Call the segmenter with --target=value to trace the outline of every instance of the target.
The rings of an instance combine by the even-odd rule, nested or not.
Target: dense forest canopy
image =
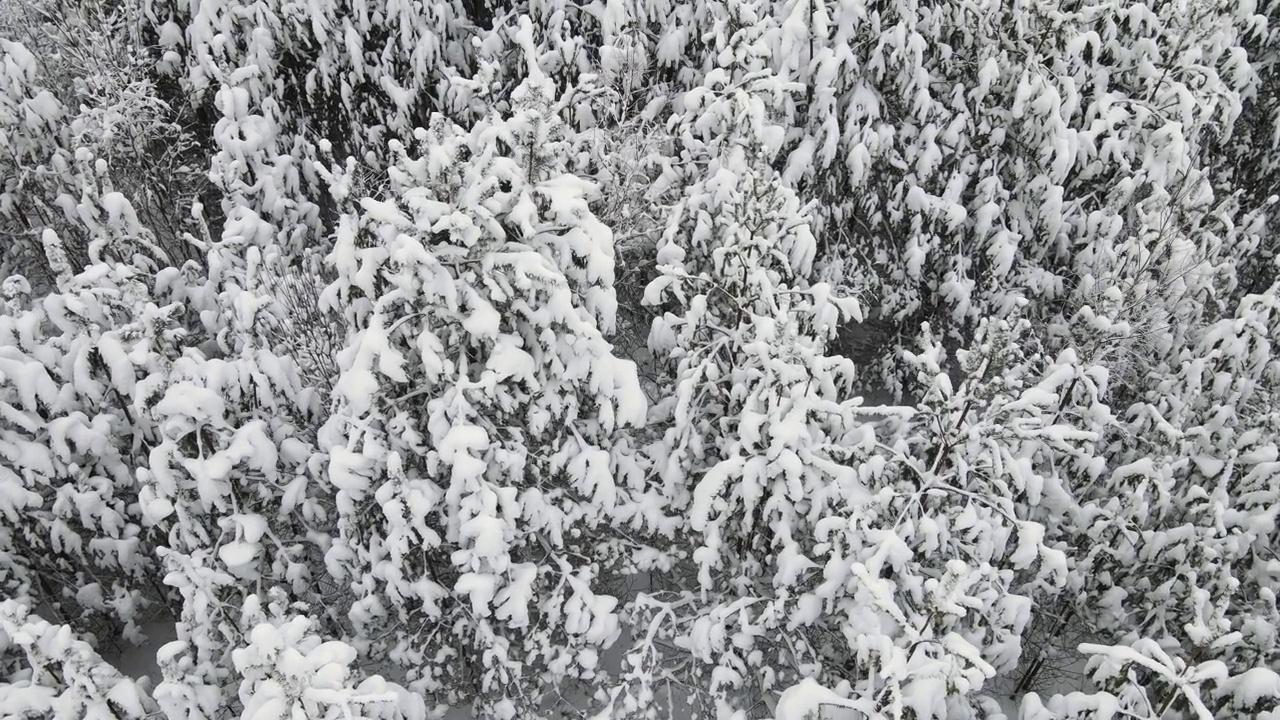
[[[0,0],[0,717],[70,720],[653,719],[1075,720],[1280,718],[1280,0],[69,0]]]

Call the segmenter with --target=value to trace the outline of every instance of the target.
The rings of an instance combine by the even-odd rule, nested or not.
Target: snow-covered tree
[[[150,411],[158,436],[146,466],[138,471],[142,486],[140,498],[145,519],[166,537],[159,554],[166,570],[165,581],[181,597],[178,643],[166,652],[176,670],[156,692],[165,702],[170,694],[189,695],[191,685],[204,683],[213,695],[199,698],[201,716],[167,710],[171,717],[213,717],[230,706],[227,697],[234,697],[232,651],[247,631],[239,617],[247,594],[278,587],[318,604],[325,599],[313,578],[320,552],[311,531],[329,528],[325,504],[317,489],[315,450],[308,429],[307,395],[289,366],[264,350],[228,361],[191,355],[175,362]]]
[[[1280,697],[1280,675],[1268,667],[1255,667],[1236,674],[1223,662],[1211,660],[1192,664],[1169,653],[1156,641],[1144,638],[1128,646],[1082,645],[1080,650],[1093,656],[1091,678],[1099,692],[1076,692],[1054,696],[1045,701],[1034,693],[1025,696],[1021,717],[1025,720],[1099,720],[1121,717],[1157,720],[1172,716],[1211,720],[1218,718],[1275,718]]]
[[[941,368],[943,350],[932,341],[915,361],[926,402],[912,418],[878,428],[862,415],[851,391],[855,368],[827,350],[842,317],[860,318],[858,305],[809,279],[817,249],[806,210],[771,163],[784,141],[790,88],[759,64],[758,33],[742,22],[720,54],[729,66],[707,74],[708,87],[688,93],[680,122],[685,164],[671,175],[691,178],[659,248],[659,276],[646,299],[667,311],[653,323],[650,349],[668,364],[669,399],[654,410],[666,433],[652,450],[664,516],[652,524],[672,538],[651,563],[667,580],[636,600],[629,682],[612,695],[614,707],[654,717],[666,711],[656,699],[673,686],[691,689],[696,713],[734,718],[790,684],[812,675],[842,687],[857,708],[876,717],[943,717],[961,707],[991,705],[976,696],[985,682],[1016,663],[1031,600],[1014,589],[1051,591],[1064,581],[1065,557],[1042,542],[1044,527],[1028,519],[1030,507],[1059,482],[1047,457],[1025,466],[1005,461],[1068,448],[1093,436],[1057,422],[1055,391],[1087,370],[1069,354],[1053,365],[1018,347],[1027,334],[1026,321],[995,322],[962,362],[965,381],[955,390]],[[737,6],[730,20],[748,19],[750,7]]]
[[[1228,161],[1216,164],[1217,169],[1226,168],[1226,178],[1220,181],[1222,191],[1240,191],[1249,207],[1268,206],[1269,242],[1264,242],[1253,252],[1239,259],[1243,266],[1238,272],[1242,286],[1240,295],[1263,292],[1275,280],[1280,269],[1276,259],[1280,254],[1280,233],[1275,232],[1280,223],[1280,168],[1280,2],[1265,0],[1257,4],[1257,9],[1266,22],[1256,24],[1253,33],[1246,38],[1245,47],[1257,76],[1254,92],[1244,99],[1240,118],[1233,124],[1231,135],[1220,138],[1217,146],[1211,152],[1224,155]]]
[[[1272,346],[1277,333],[1275,287],[1267,293],[1244,297],[1234,315],[1195,332],[1195,343],[1181,354],[1178,368],[1166,368],[1107,434],[1104,464],[1071,488],[1076,509],[1054,526],[1054,534],[1074,551],[1069,601],[1061,609],[1091,629],[1096,656],[1095,685],[1116,696],[1131,696],[1164,711],[1143,710],[1143,717],[1160,717],[1170,710],[1208,717],[1249,717],[1275,709],[1276,697],[1264,680],[1274,675],[1278,618],[1274,591],[1275,573],[1268,508],[1274,507],[1277,363]],[[1067,718],[1073,701],[1057,699],[1048,706]]]
[[[468,702],[490,717],[536,717],[553,710],[549,700],[571,680],[593,678],[601,651],[618,637],[617,601],[601,583],[614,572],[600,551],[638,478],[620,430],[644,422],[645,406],[631,363],[617,359],[601,333],[613,318],[611,234],[590,212],[591,184],[556,167],[556,118],[535,58],[528,58],[529,74],[509,115],[495,112],[468,132],[439,117],[417,135],[414,154],[396,142],[386,199],[361,198],[361,213],[343,217],[330,261],[338,276],[324,299],[347,319],[350,335],[334,390],[339,410],[322,435],[330,454],[327,478],[337,493],[338,533],[325,557],[330,573],[355,595],[349,615],[361,653],[389,659],[401,668],[410,686],[449,702]]]
[[[386,150],[389,139],[407,140],[439,105],[450,78],[471,73],[472,38],[485,20],[470,18],[469,13],[490,14],[487,5],[449,0],[407,3],[399,1],[296,3],[279,0],[225,1],[148,0],[137,15],[141,34],[153,47],[159,77],[178,86],[174,96],[186,99],[216,136],[215,124],[258,116],[260,122],[239,125],[244,143],[273,145],[277,154],[266,160],[276,176],[291,175],[253,209],[266,217],[280,201],[302,205],[326,202],[325,181],[311,167],[329,152],[354,157],[372,173],[382,172],[389,161]],[[316,229],[334,221],[342,209],[324,205],[322,214],[303,221],[314,233],[302,246],[314,246],[329,234]],[[234,102],[220,96],[231,87],[237,90]],[[227,101],[237,109],[228,116]]]
[[[649,348],[665,371],[670,394],[654,411],[664,435],[652,452],[658,484],[653,493],[665,516],[645,521],[669,546],[643,569],[663,575],[678,569],[635,604],[636,633],[643,636],[628,657],[631,673],[625,697],[614,697],[624,710],[650,716],[661,711],[653,699],[663,682],[688,681],[700,692],[696,702],[703,713],[729,713],[759,691],[769,692],[783,667],[806,661],[771,637],[785,628],[789,593],[811,568],[812,524],[830,513],[853,478],[853,468],[840,466],[849,451],[841,445],[856,425],[852,403],[843,398],[853,372],[847,361],[826,356],[824,349],[842,314],[856,314],[857,306],[805,281],[816,249],[803,206],[779,184],[769,165],[771,126],[763,93],[774,88],[765,76],[734,83],[727,73],[711,74],[711,87],[686,97],[685,139],[692,182],[675,208],[659,248],[659,277],[650,284],[645,302],[668,310],[654,321]],[[663,677],[667,660],[654,642],[672,641],[688,650],[696,664],[688,676]],[[723,645],[732,635],[736,649]]]

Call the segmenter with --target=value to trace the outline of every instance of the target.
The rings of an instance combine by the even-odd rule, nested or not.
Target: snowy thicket
[[[523,718],[1214,719],[1280,716],[1280,0],[742,0],[470,1],[466,0],[0,0],[0,716],[196,720]]]

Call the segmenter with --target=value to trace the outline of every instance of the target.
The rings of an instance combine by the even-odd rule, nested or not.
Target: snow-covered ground
[[[171,621],[147,623],[141,628],[148,639],[145,644],[135,646],[127,645],[116,654],[104,654],[103,659],[111,663],[124,674],[139,680],[147,680],[149,688],[160,682],[161,676],[156,657],[157,651],[167,643],[177,639],[176,627]]]

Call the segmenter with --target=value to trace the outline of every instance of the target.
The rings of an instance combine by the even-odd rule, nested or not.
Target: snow
[[[861,713],[859,705],[820,685],[811,679],[806,679],[782,692],[774,711],[774,720],[810,720],[816,717],[820,720],[843,720],[855,718]]]
[[[487,617],[490,613],[490,608],[496,592],[498,581],[493,575],[481,573],[464,573],[458,579],[454,586],[454,590],[469,597],[473,613],[479,617]]]
[[[1243,708],[1253,707],[1266,700],[1274,700],[1280,698],[1280,675],[1270,669],[1258,667],[1249,669],[1240,675],[1225,680],[1225,689],[1233,698],[1234,703]]]
[[[218,549],[218,557],[227,568],[234,573],[239,574],[248,570],[249,565],[256,562],[260,548],[258,544],[253,542],[230,542]]]

